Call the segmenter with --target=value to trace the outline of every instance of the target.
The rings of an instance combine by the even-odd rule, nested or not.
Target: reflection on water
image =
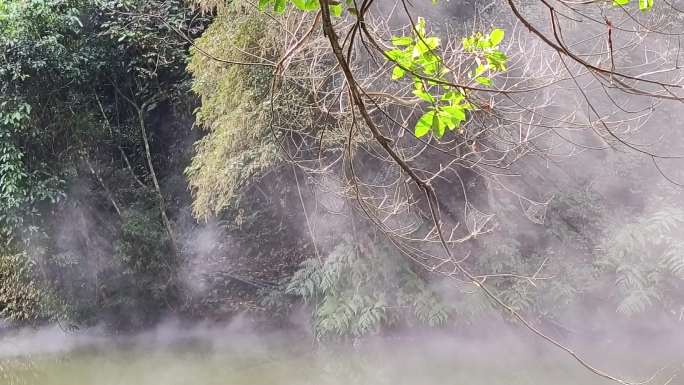
[[[269,335],[260,337],[238,333],[195,332],[186,334],[179,331],[168,330],[164,333],[130,338],[105,340],[66,335],[50,342],[69,347],[61,350],[47,344],[45,350],[40,349],[40,338],[24,344],[18,356],[5,354],[0,359],[0,384],[16,385],[254,385],[267,384],[304,385],[352,385],[401,384],[422,385],[436,384],[491,385],[600,385],[608,383],[582,369],[567,357],[546,346],[536,346],[533,350],[525,339],[492,339],[487,342],[450,338],[446,336],[416,336],[397,339],[378,339],[346,347],[314,346],[308,336]],[[679,370],[684,359],[684,345],[665,348],[661,345],[652,349],[589,347],[587,354],[605,368],[629,378],[642,378],[664,364],[672,364],[660,373],[653,383],[664,384]],[[15,339],[0,340],[6,354],[8,344],[22,345]],[[670,384],[682,384],[682,378],[674,377]]]

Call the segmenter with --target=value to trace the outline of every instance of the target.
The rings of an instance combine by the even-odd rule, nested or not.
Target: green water
[[[532,352],[521,346],[504,343],[480,349],[476,342],[460,343],[456,340],[420,339],[383,341],[361,346],[331,348],[312,345],[310,339],[303,337],[275,338],[248,338],[218,335],[210,338],[178,340],[171,343],[148,342],[140,343],[108,343],[86,344],[51,353],[36,352],[0,359],[0,383],[10,385],[247,385],[274,384],[297,385],[347,385],[404,384],[419,385],[442,384],[467,385],[596,385],[611,384],[581,368],[569,358],[543,347]],[[603,352],[597,350],[591,353],[606,369],[629,378],[641,377],[652,372],[666,359],[636,351]],[[672,365],[658,375],[653,384],[664,384],[679,369]],[[684,384],[684,377],[674,377],[670,385]]]

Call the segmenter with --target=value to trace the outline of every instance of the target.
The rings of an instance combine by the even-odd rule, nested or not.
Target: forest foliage
[[[684,246],[680,237],[684,217],[674,198],[645,207],[618,204],[596,186],[607,176],[598,172],[555,188],[553,198],[543,204],[512,193],[503,198],[495,194],[513,189],[477,166],[495,159],[516,168],[526,182],[534,180],[533,154],[543,158],[530,143],[517,143],[505,124],[519,124],[528,112],[510,106],[497,117],[495,93],[525,73],[511,47],[520,37],[504,25],[459,33],[457,39],[447,40],[437,24],[419,17],[391,33],[378,32],[385,44],[374,54],[348,46],[349,68],[365,77],[357,83],[382,89],[374,94],[358,95],[343,90],[352,83],[330,51],[328,38],[319,28],[323,1],[263,0],[255,7],[246,2],[201,2],[198,7],[179,1],[105,0],[0,0],[0,287],[0,318],[17,323],[64,321],[79,327],[103,322],[120,329],[149,326],[166,316],[201,316],[225,305],[233,313],[249,310],[285,321],[303,305],[318,339],[354,338],[418,324],[433,327],[474,323],[489,316],[513,320],[479,289],[486,285],[497,298],[538,325],[561,325],[572,307],[598,302],[623,318],[663,317],[675,323],[684,321]],[[361,11],[351,3],[330,3],[329,16],[351,36]],[[206,242],[191,238],[209,222],[220,228],[217,238]],[[434,263],[441,242],[466,256]],[[202,257],[218,262],[198,277],[186,272]],[[442,224],[467,233],[457,242],[440,233]],[[455,162],[449,155],[468,165],[455,177],[444,172]],[[633,188],[633,200],[653,201],[648,191]],[[637,173],[621,182],[632,187],[640,185]],[[463,217],[436,218],[437,213],[464,212]],[[650,11],[654,2],[639,1],[639,10]],[[473,277],[459,276],[458,266],[467,266]],[[428,191],[450,192],[441,202]],[[631,6],[628,1],[615,1],[613,7]]]

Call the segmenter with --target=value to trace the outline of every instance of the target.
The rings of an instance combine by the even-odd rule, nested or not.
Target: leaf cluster
[[[476,109],[474,105],[468,101],[465,88],[452,86],[445,76],[452,70],[444,63],[443,58],[439,55],[440,39],[435,36],[427,36],[425,19],[421,17],[414,26],[412,36],[396,36],[392,38],[393,49],[385,51],[385,55],[394,65],[392,72],[392,80],[402,79],[408,74],[413,84],[413,94],[430,105],[418,120],[414,130],[415,137],[421,138],[431,132],[435,138],[442,138],[447,130],[462,132],[462,124],[466,121],[468,112]],[[473,55],[478,67],[469,76],[481,85],[492,86],[491,77],[493,73],[506,70],[506,55],[497,48],[505,36],[502,29],[495,29],[485,36],[479,32],[463,39],[463,49]]]

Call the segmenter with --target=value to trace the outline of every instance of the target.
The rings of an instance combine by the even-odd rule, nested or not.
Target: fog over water
[[[108,336],[101,330],[95,329],[68,334],[56,327],[8,332],[0,341],[0,384],[78,385],[131,385],[318,384],[458,384],[531,385],[564,384],[600,385],[610,383],[595,376],[548,344],[537,343],[518,329],[494,323],[477,335],[452,331],[415,331],[366,339],[344,344],[312,344],[310,335],[304,331],[254,331],[242,323],[187,325],[177,322],[168,322],[153,330],[134,335]],[[614,339],[575,340],[569,344],[597,366],[631,380],[651,379],[652,384],[683,384],[684,340],[665,334],[650,338],[614,335]]]

